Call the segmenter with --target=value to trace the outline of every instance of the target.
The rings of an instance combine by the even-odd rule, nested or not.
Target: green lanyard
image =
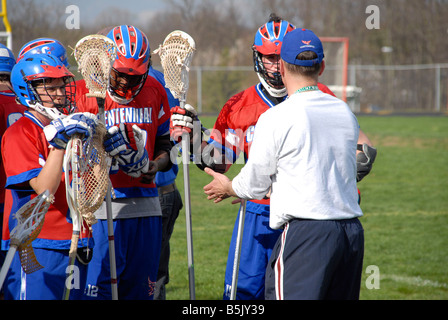
[[[301,88],[296,91],[295,93],[300,93],[306,91],[311,91],[318,90],[318,86],[307,86],[302,88]]]

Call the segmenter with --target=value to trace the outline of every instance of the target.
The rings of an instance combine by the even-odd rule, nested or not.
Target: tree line
[[[136,26],[147,34],[152,49],[156,48],[170,31],[180,29],[190,34],[196,41],[198,58],[194,59],[193,64],[200,65],[219,65],[223,66],[252,65],[251,47],[256,29],[266,22],[271,12],[275,12],[280,16],[297,26],[311,29],[320,36],[341,36],[350,38],[349,63],[354,64],[413,64],[444,63],[448,62],[448,51],[444,50],[448,33],[448,0],[244,0],[168,0],[165,10]],[[72,48],[79,39],[88,34],[96,32],[104,27],[122,24],[132,24],[137,20],[133,12],[111,6],[98,13],[94,21],[81,21],[80,28],[68,30],[65,26],[66,13],[65,9],[68,4],[62,1],[45,1],[44,5],[31,0],[9,0],[8,5],[8,17],[13,30],[13,39],[14,53],[26,42],[39,37],[53,37]],[[379,11],[379,29],[368,29],[365,24],[368,14],[365,9],[370,5],[376,5]],[[392,52],[389,56],[380,49],[386,47],[391,48]]]

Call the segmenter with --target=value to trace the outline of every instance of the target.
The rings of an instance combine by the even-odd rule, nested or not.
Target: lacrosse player
[[[54,200],[47,213],[39,237],[32,243],[37,260],[44,268],[29,274],[24,274],[17,255],[14,259],[5,284],[5,299],[52,299],[61,299],[66,285],[66,269],[69,259],[68,255],[73,230],[65,192],[65,179],[62,170],[66,144],[73,134],[79,134],[87,137],[92,134],[95,116],[87,114],[71,114],[75,109],[75,98],[74,77],[60,60],[53,55],[43,54],[29,54],[22,57],[11,70],[11,80],[17,101],[27,108],[23,116],[7,129],[2,140],[2,157],[7,178],[5,187],[10,190],[10,196],[5,198],[5,210],[2,243],[2,249],[7,250],[9,245],[9,233],[17,224],[12,215],[24,204],[46,190],[54,195]],[[81,299],[84,287],[87,267],[77,261],[76,285],[71,291],[70,299]],[[93,245],[87,228],[83,228],[79,248]]]
[[[287,100],[260,116],[255,131],[250,158],[239,174],[231,181],[225,176],[207,168],[206,172],[212,175],[214,180],[203,188],[209,199],[218,202],[230,196],[235,196],[245,199],[261,199],[271,190],[271,201],[270,226],[274,229],[282,230],[266,269],[266,299],[359,299],[364,246],[363,228],[358,218],[363,215],[359,206],[356,182],[356,152],[359,130],[358,121],[345,102],[325,94],[318,89],[317,82],[325,67],[322,42],[311,30],[295,29],[284,36],[281,52],[280,72],[289,96]]]
[[[16,103],[14,94],[12,91],[12,86],[10,82],[10,77],[11,71],[16,62],[16,60],[11,50],[4,45],[0,43],[0,140],[7,128],[23,115],[23,113],[26,109],[25,107]],[[0,158],[0,235],[1,237],[2,232],[5,191],[6,178],[3,166],[3,163]],[[0,249],[0,266],[2,265],[5,257],[5,252]]]
[[[201,146],[201,150],[192,150],[201,159],[200,168],[209,167],[218,172],[224,173],[228,170],[231,164],[236,162],[240,153],[243,152],[245,161],[248,159],[256,124],[260,115],[283,101],[287,98],[287,92],[282,80],[279,70],[280,52],[284,35],[296,28],[292,24],[272,14],[268,22],[264,24],[257,30],[252,47],[253,51],[254,69],[259,77],[260,83],[245,90],[229,99],[222,109],[214,125],[209,141],[200,143],[193,141],[192,146]],[[268,196],[263,199],[247,201],[242,244],[236,299],[255,299],[259,300],[264,298],[265,270],[274,245],[281,232],[270,228],[269,223],[270,201]],[[191,106],[186,104],[186,110],[174,109],[172,113],[172,130],[191,130],[194,126],[193,122],[198,120],[196,110]],[[229,299],[231,290],[233,265],[237,238],[239,216],[235,223],[229,250],[225,279],[224,299]],[[371,168],[373,156],[363,162],[366,174]],[[325,85],[318,83],[319,91],[335,96]],[[360,135],[358,143],[372,145],[365,134]],[[200,135],[191,135],[195,137]]]
[[[106,151],[114,158],[110,176],[116,199],[111,199],[114,228],[118,285],[118,299],[135,299],[139,300],[152,299],[157,276],[162,236],[162,214],[156,185],[154,179],[157,172],[169,169],[171,165],[169,154],[171,147],[169,128],[170,109],[165,88],[155,79],[147,75],[151,64],[150,49],[146,35],[134,26],[122,25],[114,28],[106,35],[115,42],[118,55],[112,66],[105,103],[105,124],[109,132],[105,142]],[[105,203],[95,214],[99,222],[93,226],[93,235],[95,242],[95,248],[92,260],[89,265],[88,278],[85,293],[86,299],[111,299],[111,294],[106,207]],[[80,110],[98,114],[97,99],[83,95],[76,101]],[[86,92],[85,88],[79,88],[81,92]],[[82,86],[79,81],[77,87]]]

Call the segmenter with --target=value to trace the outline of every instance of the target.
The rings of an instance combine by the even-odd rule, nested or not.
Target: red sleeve
[[[318,83],[318,88],[323,92],[331,95],[335,97],[337,96],[325,85],[321,83]]]

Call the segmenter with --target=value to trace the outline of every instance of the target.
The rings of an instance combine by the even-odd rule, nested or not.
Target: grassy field
[[[378,148],[378,154],[372,173],[358,184],[362,194],[361,206],[365,215],[360,219],[365,229],[365,252],[361,299],[366,300],[391,299],[426,299],[441,300],[448,299],[448,117],[389,117],[359,116],[360,126]],[[207,201],[202,189],[212,178],[191,164],[190,171],[196,299],[218,300],[222,298],[223,281],[229,243],[238,208],[228,200],[218,204]],[[171,243],[170,282],[167,287],[167,300],[189,300],[185,216],[183,209],[176,223]],[[212,128],[214,117],[201,117],[205,127]],[[176,183],[183,194],[183,177],[181,169]],[[232,177],[240,171],[242,165],[234,165],[228,175]]]

